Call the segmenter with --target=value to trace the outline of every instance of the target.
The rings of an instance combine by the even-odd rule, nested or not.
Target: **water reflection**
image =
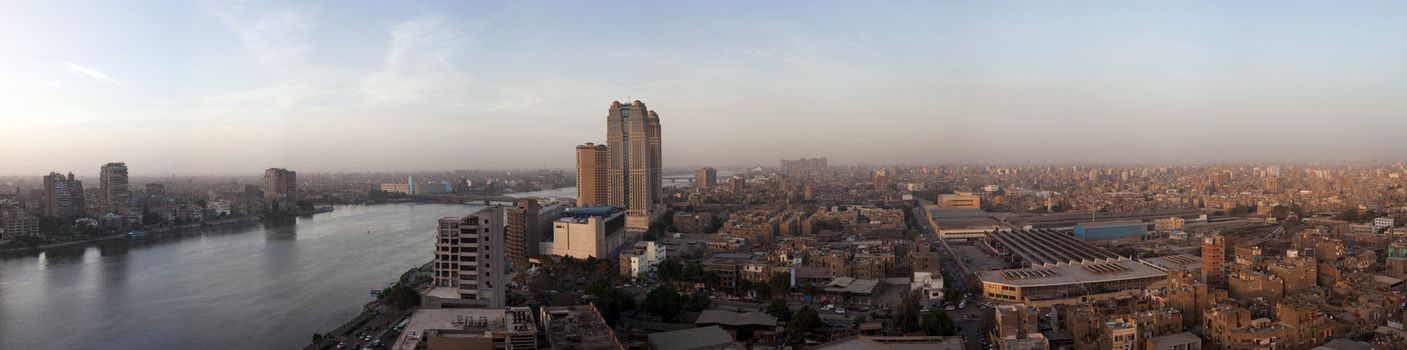
[[[334,212],[301,218],[292,218],[162,236],[142,241],[115,240],[93,245],[0,259],[0,349],[169,349],[226,348],[278,349],[302,347],[313,332],[326,332],[352,316],[371,298],[366,292],[396,279],[406,269],[431,260],[436,220],[442,217],[465,215],[479,206],[436,204],[389,204],[370,206],[339,206]]]

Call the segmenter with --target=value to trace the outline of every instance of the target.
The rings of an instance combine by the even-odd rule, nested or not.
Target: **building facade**
[[[505,214],[502,206],[491,206],[462,217],[447,217],[439,220],[432,280],[434,286],[453,288],[458,299],[493,308],[502,308],[506,303],[505,239],[503,219]]]
[[[100,198],[99,205],[103,213],[123,213],[122,209],[131,205],[130,201],[131,197],[128,176],[128,169],[125,163],[117,162],[115,163],[107,163],[100,168],[100,190],[99,194]]]
[[[717,169],[710,167],[701,167],[695,171],[695,186],[697,191],[707,192],[712,190],[715,186],[717,182]]]
[[[539,244],[541,240],[539,236],[539,223],[538,216],[542,208],[535,199],[525,198],[518,199],[516,207],[506,209],[507,222],[505,230],[506,238],[506,249],[509,263],[512,269],[521,271],[529,267],[529,258],[537,257]]]
[[[587,207],[609,205],[610,201],[611,186],[608,180],[608,169],[610,165],[608,158],[610,154],[606,145],[598,145],[591,143],[576,146],[576,159],[577,207]]]
[[[593,207],[591,208],[581,208],[565,211],[563,217],[553,222],[553,240],[550,245],[550,255],[567,256],[582,259],[591,257],[606,258],[613,251],[624,243],[624,230],[627,222],[626,213],[615,210],[611,207]]]
[[[72,173],[65,175],[52,172],[43,178],[43,186],[44,197],[42,209],[43,215],[50,217],[69,218],[83,216],[86,212],[86,199],[82,182],[75,179]]]
[[[271,211],[289,211],[293,209],[296,204],[297,195],[296,172],[280,168],[270,168],[265,171],[263,187],[266,205]]]

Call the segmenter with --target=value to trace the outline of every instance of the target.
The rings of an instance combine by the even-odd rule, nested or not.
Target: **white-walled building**
[[[643,274],[654,272],[658,264],[667,258],[667,247],[655,241],[639,241],[620,254],[620,270],[623,278],[637,279]]]
[[[624,229],[626,225],[625,212],[609,207],[593,207],[589,208],[578,208],[564,211],[564,216],[553,222],[553,242],[541,244],[541,250],[551,255],[568,256],[580,259],[585,259],[590,257],[605,258],[624,243]]]
[[[452,303],[459,304],[481,305],[492,308],[503,308],[506,303],[506,257],[504,225],[505,212],[503,206],[490,206],[462,217],[447,217],[439,220],[432,279],[434,287],[425,295],[439,299],[458,299]]]
[[[921,290],[924,296],[931,300],[941,300],[943,297],[943,292],[944,282],[941,274],[930,272],[914,272],[910,290],[917,291]]]

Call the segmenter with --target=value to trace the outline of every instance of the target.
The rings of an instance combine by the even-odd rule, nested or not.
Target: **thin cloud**
[[[103,84],[115,86],[123,86],[123,83],[107,74],[101,71],[76,64],[68,62],[64,63],[70,73],[83,75]]]

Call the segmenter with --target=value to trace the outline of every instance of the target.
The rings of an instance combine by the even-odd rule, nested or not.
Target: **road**
[[[963,298],[966,302],[966,307],[958,310],[948,312],[959,327],[959,334],[963,337],[964,345],[967,350],[980,350],[986,348],[988,341],[984,333],[981,321],[982,315],[986,311],[978,305],[982,302],[978,296],[965,293]],[[969,291],[966,278],[970,273],[967,266],[961,260],[955,249],[939,236],[928,220],[918,220],[925,231],[932,239],[940,243],[941,249],[943,275],[945,287],[955,288],[965,292]],[[926,217],[927,213],[923,208],[921,200],[919,205],[914,209],[914,213],[923,213]]]

